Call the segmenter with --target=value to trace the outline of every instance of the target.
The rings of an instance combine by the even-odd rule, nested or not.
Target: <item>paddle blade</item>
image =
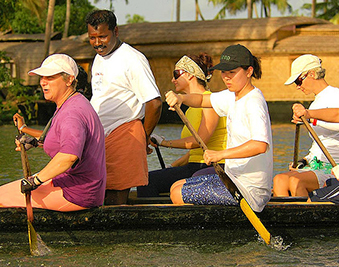
[[[40,235],[37,234],[32,224],[29,220],[27,220],[28,226],[28,235],[29,239],[30,251],[32,256],[43,256],[49,254],[51,251],[43,241],[40,236]]]
[[[269,245],[271,241],[271,236],[270,234],[257,216],[251,208],[245,198],[242,198],[239,204],[243,212],[264,241],[265,241],[266,244]]]

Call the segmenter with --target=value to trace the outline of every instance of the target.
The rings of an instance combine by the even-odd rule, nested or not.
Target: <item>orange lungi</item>
[[[106,189],[115,190],[124,190],[133,187],[147,185],[148,183],[148,168],[147,164],[146,137],[144,128],[140,120],[134,120],[118,127],[105,138],[106,158],[107,180],[106,185]]]

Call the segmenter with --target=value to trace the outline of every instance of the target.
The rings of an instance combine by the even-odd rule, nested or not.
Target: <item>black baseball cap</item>
[[[235,45],[232,45],[227,47],[223,52],[220,58],[220,63],[216,65],[209,69],[211,70],[218,69],[216,70],[227,71],[232,70],[242,66],[253,66],[253,56],[249,50],[244,46],[243,46],[239,44]]]

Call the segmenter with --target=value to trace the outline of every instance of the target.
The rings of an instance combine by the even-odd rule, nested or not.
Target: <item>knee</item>
[[[186,179],[181,179],[183,180],[179,180],[174,183],[173,184],[170,189],[170,193],[178,187],[180,187],[180,191],[182,187],[182,186],[186,181]]]
[[[289,176],[285,173],[281,173],[283,174],[277,174],[273,179],[273,195],[274,197],[281,196],[288,196],[289,194]]]
[[[291,190],[291,191],[296,192],[298,188],[302,187],[303,185],[302,180],[297,177],[293,176],[291,176],[289,180],[289,186]]]
[[[182,197],[182,184],[179,184],[175,183],[171,188],[170,197],[173,204],[182,204],[184,203]]]
[[[279,187],[287,183],[288,183],[288,176],[286,174],[282,173],[283,174],[277,174],[273,179],[273,187]]]

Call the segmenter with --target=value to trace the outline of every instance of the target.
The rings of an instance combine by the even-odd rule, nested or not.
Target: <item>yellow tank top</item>
[[[206,144],[209,149],[218,151],[221,150],[225,150],[226,148],[227,131],[226,130],[226,117],[221,117],[215,130],[208,143]],[[202,118],[202,108],[193,108],[189,107],[185,114],[187,118],[191,123],[194,129],[198,131]],[[189,154],[190,154],[189,158],[189,162],[200,163],[204,163],[203,156],[203,150],[200,148],[196,148],[194,149],[190,149]],[[181,138],[192,136],[190,132],[186,126],[184,126],[181,133]],[[211,92],[207,91],[203,94],[211,94]],[[223,160],[218,163],[224,163],[224,160]]]

